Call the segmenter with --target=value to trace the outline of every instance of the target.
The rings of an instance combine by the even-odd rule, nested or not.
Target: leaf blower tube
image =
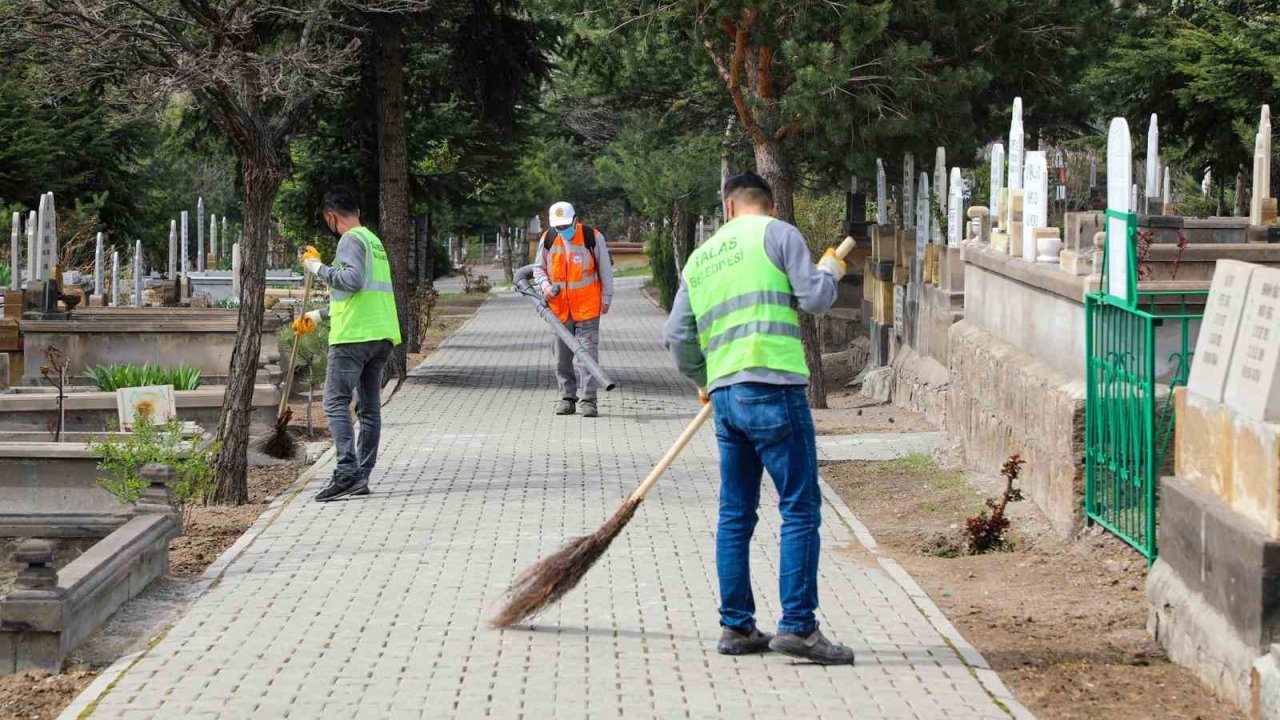
[[[513,283],[516,291],[530,300],[539,314],[561,340],[571,349],[578,360],[606,391],[612,391],[617,385],[605,372],[592,357],[586,348],[563,324],[550,308],[539,290],[533,287],[532,282],[534,265],[526,265],[515,271]]]

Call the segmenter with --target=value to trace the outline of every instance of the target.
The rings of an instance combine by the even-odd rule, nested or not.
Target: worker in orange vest
[[[600,232],[577,221],[575,210],[569,202],[556,202],[549,209],[550,229],[542,234],[534,266],[534,277],[551,309],[598,362],[600,316],[609,312],[613,294],[612,264],[605,239]],[[557,337],[553,340],[553,353],[556,359],[556,373],[560,398],[556,411],[557,415],[573,415],[580,404],[583,417],[598,417],[596,381],[586,369],[575,362],[573,351]]]

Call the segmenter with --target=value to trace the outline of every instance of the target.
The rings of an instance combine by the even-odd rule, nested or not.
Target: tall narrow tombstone
[[[1108,209],[1119,213],[1128,214],[1134,212],[1132,193],[1132,145],[1128,124],[1124,118],[1116,117],[1110,123],[1107,148],[1107,197]],[[1111,295],[1126,301],[1130,299],[1132,290],[1129,286],[1129,243],[1127,222],[1123,219],[1108,216],[1106,249],[1107,289]]]
[[[238,299],[240,296],[241,280],[240,276],[241,272],[241,262],[240,243],[236,243],[232,245],[231,259],[232,265],[231,274],[232,296]]]
[[[57,223],[53,192],[42,195],[39,208],[37,238],[38,254],[37,259],[37,280],[43,280],[53,278],[57,264],[58,252]]]
[[[1165,166],[1163,170],[1162,189],[1161,197],[1163,205],[1167,207],[1172,204],[1171,187],[1171,174],[1169,166]]]
[[[928,173],[920,172],[916,197],[916,216],[915,220],[916,228],[916,256],[913,265],[914,282],[920,282],[923,278],[923,267],[925,260],[925,250],[930,238],[930,186]]]
[[[144,274],[142,248],[141,240],[135,240],[134,270],[134,307],[143,307],[143,288],[144,284],[143,280]]]
[[[1089,184],[1088,187],[1091,189],[1097,186],[1097,156],[1090,154]]]
[[[914,155],[909,152],[904,155],[904,178],[902,190],[903,195],[902,214],[902,222],[904,228],[913,226],[916,210],[915,194],[916,178],[914,167]]]
[[[224,214],[221,218],[221,225],[220,232],[221,244],[225,247],[229,240],[229,236],[227,232],[227,219]],[[220,256],[217,260],[221,260]]]
[[[94,286],[93,294],[99,297],[104,297],[103,287],[105,269],[104,258],[104,237],[102,232],[98,232],[96,236],[94,271]]]
[[[12,217],[10,252],[10,260],[11,276],[8,290],[15,291],[21,290],[21,281],[22,271],[21,260],[22,256],[21,249],[21,212],[13,212]]]
[[[36,211],[31,211],[28,215],[26,226],[27,254],[27,279],[29,283],[38,283],[37,273],[38,261],[38,215]]]
[[[964,220],[963,215],[963,186],[961,170],[957,167],[951,169],[949,181],[948,215],[947,234],[947,246],[953,248],[959,247],[963,239]]]
[[[197,216],[196,220],[197,238],[197,252],[195,265],[196,271],[204,271],[206,267],[204,220],[204,207],[203,198],[199,196],[197,206]]]
[[[1002,143],[997,142],[992,146],[991,157],[989,206],[990,216],[995,222],[1001,217],[1001,208],[1000,195],[1004,185],[1005,161],[1005,149]]]
[[[887,181],[885,170],[881,159],[877,158],[876,163],[877,167],[876,204],[877,202],[876,222],[879,226],[888,224],[888,204]]]
[[[1024,149],[1025,139],[1022,114],[1022,99],[1019,97],[1014,100],[1010,125],[1008,157],[1008,187],[1009,191],[1022,189],[1023,175]]]
[[[1150,118],[1147,139],[1146,165],[1145,169],[1144,188],[1145,192],[1144,197],[1150,199],[1158,199],[1160,195],[1160,170],[1158,116],[1153,113]],[[1139,208],[1140,211],[1147,208]]]
[[[189,212],[184,210],[180,214],[180,243],[181,277],[186,278],[190,268],[188,253],[189,253]]]
[[[177,225],[176,220],[171,220],[169,235],[168,272],[167,279],[171,281],[177,277],[178,252],[177,237]]]
[[[110,307],[118,307],[120,294],[119,289],[119,252],[113,249],[112,256],[112,279],[110,291]]]
[[[1202,196],[1207,197],[1209,196],[1211,190],[1212,182],[1211,169],[1206,167],[1201,183]]]
[[[215,269],[219,258],[218,235],[218,230],[217,217],[211,214],[209,225],[210,249],[210,253],[214,263],[214,267],[209,269]]]
[[[1024,195],[1022,245],[1023,249],[1022,258],[1030,262],[1036,262],[1037,253],[1035,229],[1048,226],[1048,191],[1047,182],[1048,178],[1047,157],[1045,151],[1033,151],[1026,154],[1023,185]]]
[[[1263,223],[1263,201],[1270,196],[1271,148],[1271,122],[1269,105],[1262,105],[1258,131],[1255,137],[1252,194],[1250,206],[1250,224],[1258,225]]]
[[[935,165],[933,182],[932,197],[935,198],[938,206],[932,224],[931,243],[939,245],[944,243],[948,195],[947,188],[947,181],[946,152],[944,147],[937,147],[935,154]]]

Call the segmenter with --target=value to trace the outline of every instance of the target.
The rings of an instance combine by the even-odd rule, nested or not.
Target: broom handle
[[[688,444],[701,427],[713,415],[713,408],[711,403],[707,402],[693,419],[644,480],[631,495],[628,502],[642,500]],[[853,237],[846,237],[836,250],[836,254],[842,259],[848,255],[856,246],[856,242]]]
[[[631,495],[628,502],[642,500],[657,481],[684,449],[701,427],[713,414],[712,404],[708,401],[702,408],[641,484]]]
[[[282,395],[277,415],[283,414],[287,408],[291,393],[295,370],[295,366],[301,335],[295,332]],[[306,315],[309,296],[312,286],[312,274],[304,271],[305,276],[301,311],[302,315]]]

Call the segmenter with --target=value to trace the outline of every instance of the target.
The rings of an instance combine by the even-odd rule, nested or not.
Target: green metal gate
[[[1192,356],[1192,323],[1201,318],[1205,291],[1179,292],[1142,292],[1137,290],[1136,215],[1108,211],[1106,216],[1125,220],[1128,228],[1130,299],[1110,294],[1106,282],[1105,249],[1101,291],[1086,295],[1086,467],[1085,504],[1086,516],[1128,542],[1152,562],[1156,556],[1156,502],[1159,477],[1171,470],[1169,453],[1174,428],[1173,389],[1186,383]]]

